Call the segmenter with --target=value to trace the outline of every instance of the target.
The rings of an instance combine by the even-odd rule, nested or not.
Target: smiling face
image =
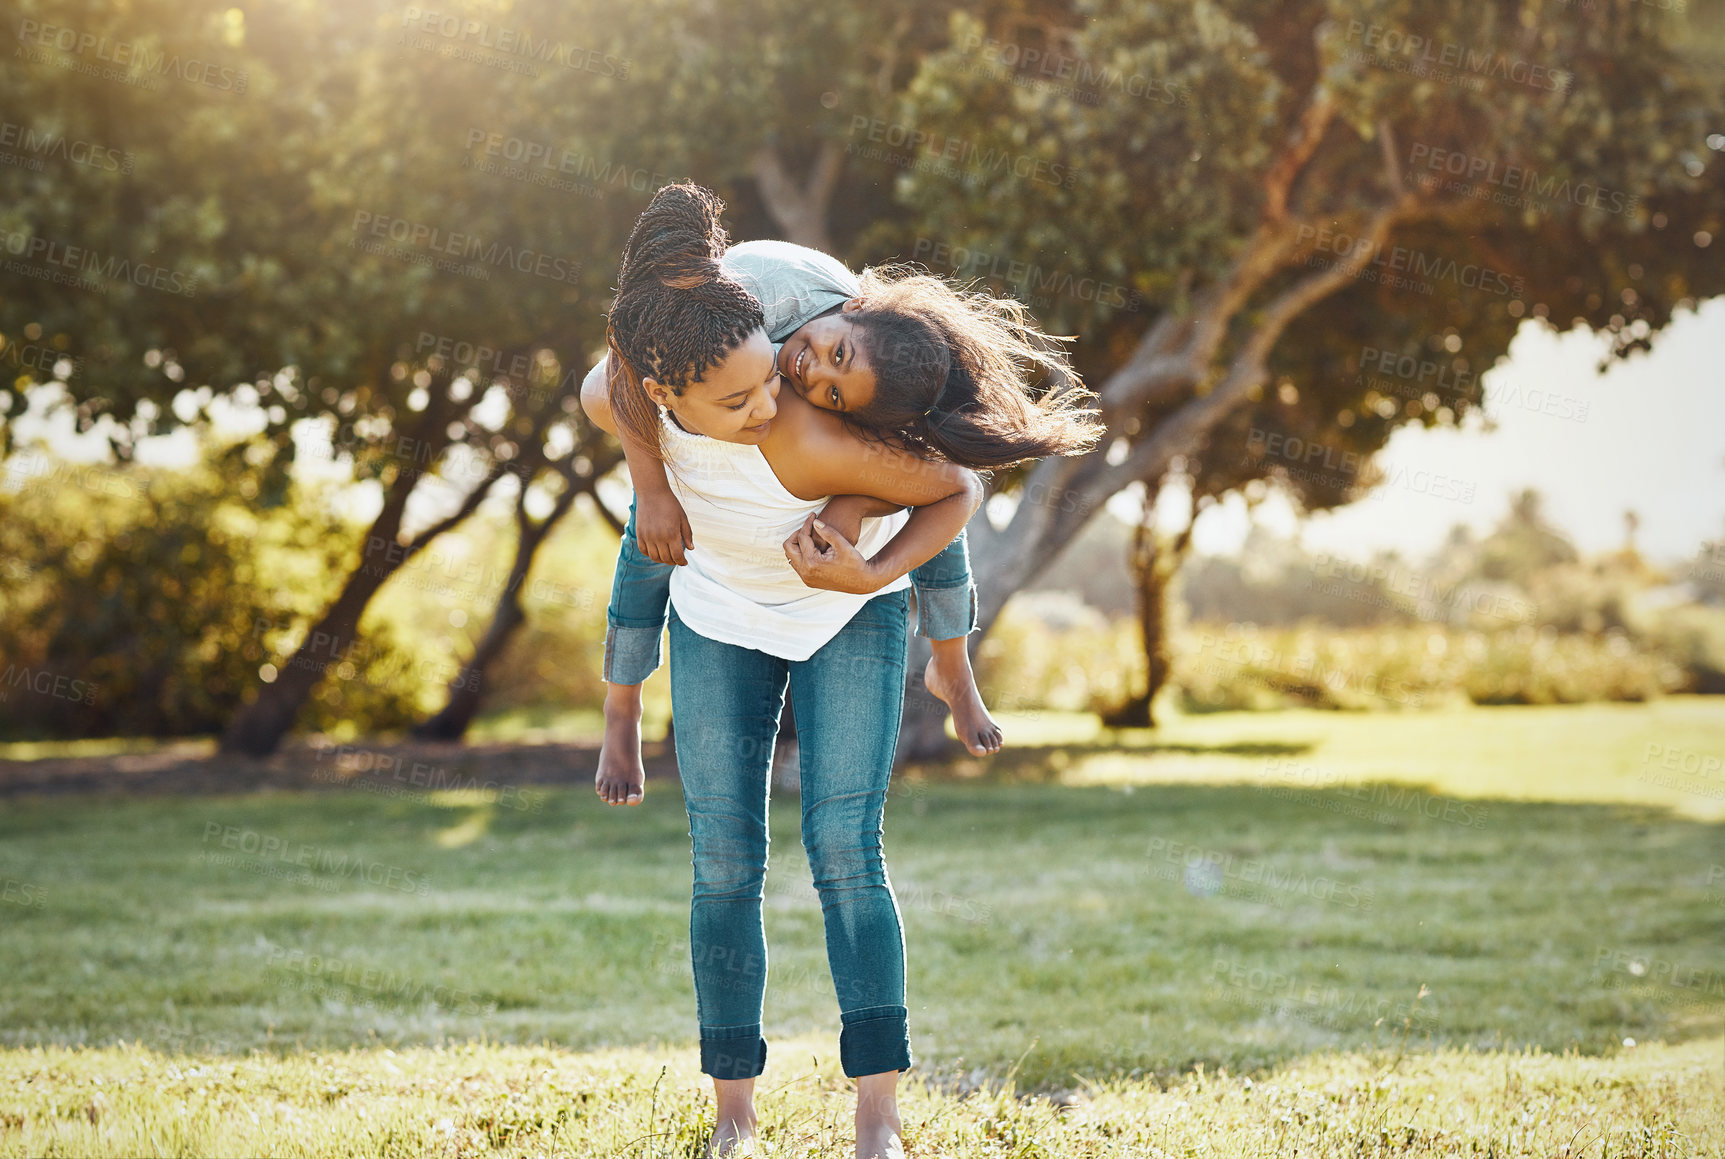
[[[722,441],[757,445],[766,437],[777,412],[777,397],[781,379],[765,329],[756,329],[745,341],[731,351],[722,362],[708,368],[703,378],[685,387],[679,395],[649,376],[641,381],[649,397],[670,409],[683,429]]]
[[[860,299],[851,299],[840,312],[824,315],[800,327],[783,343],[778,360],[779,370],[796,391],[810,403],[821,408],[841,412],[858,412],[866,409],[875,397],[876,380],[866,352],[848,315],[861,305]]]

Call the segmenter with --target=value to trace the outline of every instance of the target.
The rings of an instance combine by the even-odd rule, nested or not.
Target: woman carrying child
[[[720,267],[759,300],[782,380],[813,406],[832,411],[867,437],[982,472],[1087,448],[1082,417],[1061,406],[1040,407],[1025,394],[1025,368],[1060,364],[1040,346],[1017,301],[954,290],[943,281],[900,266],[866,270],[860,278],[827,253],[787,242],[765,239],[732,245],[719,260]],[[594,788],[608,804],[639,804],[645,797],[640,752],[641,684],[659,664],[671,567],[684,565],[693,536],[660,461],[624,431],[622,438],[636,492],[613,580],[604,660],[606,732]],[[917,595],[917,633],[932,641],[924,685],[951,709],[958,738],[975,757],[998,752],[1002,738],[977,689],[966,645],[977,611],[964,533],[910,575]],[[835,551],[791,561],[808,586],[871,592],[863,560],[835,544]],[[862,513],[885,513],[880,505],[846,496],[821,513],[843,541],[855,541]]]
[[[718,1116],[710,1155],[752,1154],[756,1131],[751,1095],[768,1053],[761,1029],[767,968],[762,902],[768,847],[768,769],[787,686],[796,705],[801,759],[802,836],[822,908],[829,962],[841,1010],[840,1061],[845,1074],[858,1081],[857,1159],[903,1156],[895,1085],[911,1063],[902,924],[882,854],[883,815],[903,700],[910,572],[950,544],[983,500],[976,473],[916,442],[923,408],[967,407],[965,424],[1014,431],[1012,416],[1035,412],[1065,431],[1068,454],[1095,443],[1094,412],[1077,410],[1078,391],[1023,403],[1005,416],[978,412],[979,397],[936,397],[965,376],[951,367],[954,334],[941,334],[945,362],[923,378],[922,395],[902,400],[897,379],[881,376],[859,415],[908,415],[872,438],[802,393],[826,381],[804,361],[792,367],[794,390],[782,390],[786,342],[775,357],[760,302],[723,268],[722,202],[697,186],[662,188],[631,232],[610,317],[608,358],[589,374],[582,393],[589,415],[660,461],[687,520],[683,566],[669,567],[671,681],[679,773],[689,820],[695,873],[689,928],[703,1071],[714,1079]],[[846,496],[857,533],[840,535],[827,497]],[[888,351],[913,367],[933,354]],[[827,589],[805,585],[798,569],[829,580]]]

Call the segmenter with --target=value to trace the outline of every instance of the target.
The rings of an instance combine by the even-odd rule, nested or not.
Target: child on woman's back
[[[1086,392],[1015,301],[955,290],[937,278],[898,268],[866,270],[860,278],[825,253],[785,242],[757,240],[728,248],[720,264],[760,301],[782,381],[815,406],[836,412],[866,436],[980,471],[1007,467],[1050,454],[1077,454],[1092,448],[1100,433],[1094,412],[1076,408]],[[639,735],[640,683],[658,666],[671,569],[697,547],[660,461],[648,447],[623,438],[637,497],[623,538],[609,610],[605,662],[607,724],[595,789],[609,804],[637,804],[645,794]],[[975,626],[975,600],[964,535],[912,573],[919,611],[918,633],[930,639],[932,656],[924,674],[928,689],[951,707],[957,734],[974,756],[997,752],[1002,736],[982,702],[969,661],[966,638]],[[862,519],[896,509],[865,496],[840,496],[819,517],[849,547],[858,537]],[[1037,366],[1065,371],[1073,387],[1033,399],[1027,388],[1030,369]],[[589,409],[608,406],[606,363],[600,363],[583,386],[583,404]],[[804,580],[821,580],[817,563]]]

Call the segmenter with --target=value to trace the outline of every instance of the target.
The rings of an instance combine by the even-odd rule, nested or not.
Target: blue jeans
[[[671,679],[677,760],[690,827],[694,871],[689,934],[697,1003],[702,1072],[720,1079],[745,1079],[762,1074],[767,1054],[761,1027],[768,963],[761,908],[768,851],[769,772],[787,683],[796,711],[800,758],[801,834],[822,908],[828,959],[841,1012],[840,1063],[850,1078],[911,1067],[905,990],[906,958],[899,906],[887,876],[881,844],[885,804],[903,704],[908,618],[907,591],[899,590],[870,599],[840,633],[803,662],[704,638],[670,612]]]
[[[675,565],[657,563],[640,551],[636,541],[634,500],[623,536],[608,611],[603,677],[606,682],[627,685],[641,684],[661,664],[661,640],[665,629],[670,577]],[[935,641],[967,636],[977,625],[976,595],[969,567],[966,535],[962,532],[944,550],[910,573],[917,594],[918,634]]]

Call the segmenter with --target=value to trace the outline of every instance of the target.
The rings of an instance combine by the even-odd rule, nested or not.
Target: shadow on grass
[[[1211,745],[1154,741],[1142,742],[1108,738],[1092,741],[1011,747],[983,760],[961,755],[949,760],[910,763],[902,769],[930,782],[1023,783],[1058,783],[1067,767],[1075,760],[1092,756],[1118,754],[1154,761],[1158,756],[1263,758],[1300,756],[1311,752],[1316,746],[1310,742],[1253,741]]]

